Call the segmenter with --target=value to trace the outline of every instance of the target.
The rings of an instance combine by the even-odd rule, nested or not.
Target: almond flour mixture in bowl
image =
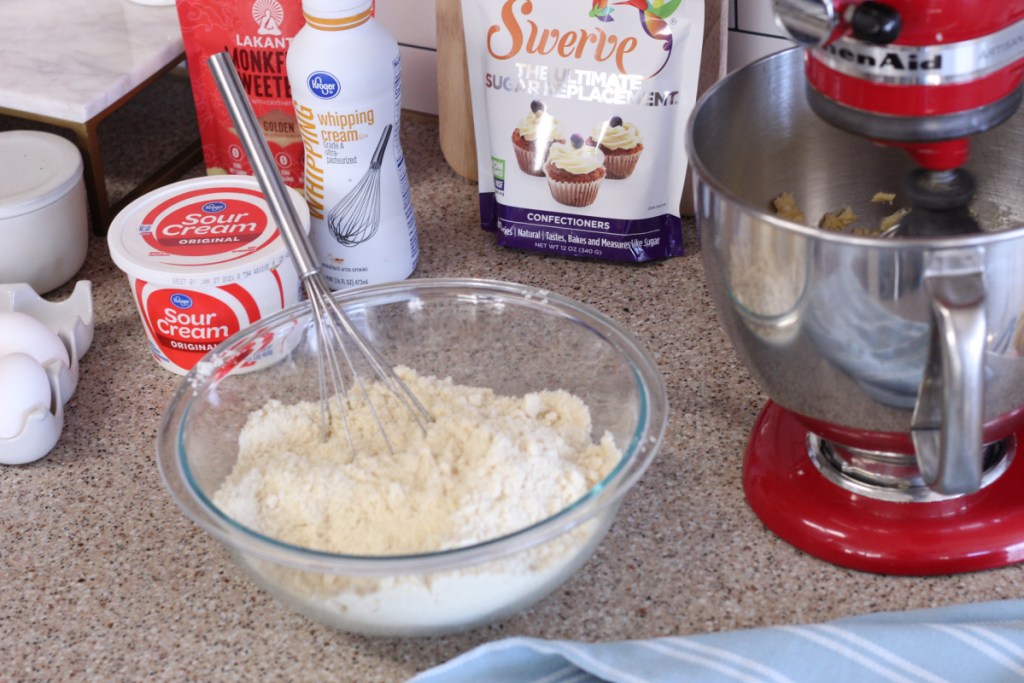
[[[538,601],[563,583],[586,561],[610,527],[624,495],[640,477],[659,449],[667,417],[666,386],[650,356],[617,324],[591,308],[552,293],[520,285],[480,280],[408,280],[336,293],[337,301],[400,375],[432,417],[425,430],[392,404],[393,394],[371,385],[369,402],[354,393],[331,405],[334,423],[345,418],[350,429],[333,429],[325,440],[321,428],[316,341],[307,304],[264,319],[223,343],[190,372],[170,403],[158,440],[158,463],[167,488],[187,515],[224,544],[235,560],[262,588],[296,611],[337,628],[366,634],[420,636],[460,630],[497,620]],[[385,433],[376,426],[370,405],[385,424]]]

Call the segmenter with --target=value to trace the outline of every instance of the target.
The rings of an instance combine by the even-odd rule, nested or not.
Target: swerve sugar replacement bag
[[[496,233],[500,245],[565,256],[637,262],[682,255],[680,205],[687,166],[684,145],[685,125],[696,99],[704,21],[704,0],[461,0],[476,139],[482,228]]]

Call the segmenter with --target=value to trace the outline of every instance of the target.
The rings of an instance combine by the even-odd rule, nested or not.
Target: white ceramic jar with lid
[[[112,222],[107,237],[112,259],[128,276],[153,356],[162,367],[179,374],[185,374],[208,352],[230,336],[262,318],[299,302],[300,283],[292,261],[256,180],[250,176],[215,175],[183,181],[155,190],[129,204]],[[289,188],[289,193],[303,227],[308,231],[309,213],[301,194]]]
[[[0,259],[0,283],[28,283],[37,293],[46,293],[71,280],[83,265],[88,249],[88,207],[83,176],[83,164],[81,154],[75,145],[61,136],[41,131],[16,130],[0,132]]]

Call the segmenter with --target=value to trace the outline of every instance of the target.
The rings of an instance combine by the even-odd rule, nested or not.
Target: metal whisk
[[[334,300],[308,237],[302,229],[286,188],[228,53],[223,52],[209,58],[208,63],[268,205],[294,261],[311,306],[317,336],[322,437],[326,441],[332,430],[331,396],[338,397],[336,403],[350,448],[354,453],[355,449],[343,398],[353,388],[361,393],[389,449],[394,450],[381,418],[368,393],[366,381],[359,366],[369,366],[376,378],[396,396],[423,431],[431,418],[428,412]]]
[[[352,247],[368,240],[377,232],[380,220],[380,171],[385,150],[392,132],[392,124],[387,124],[379,140],[370,164],[367,170],[356,186],[339,201],[328,213],[327,222],[330,233],[343,246]]]

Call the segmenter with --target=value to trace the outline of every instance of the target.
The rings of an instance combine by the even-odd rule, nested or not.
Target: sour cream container
[[[300,282],[291,258],[255,179],[250,176],[215,175],[182,181],[162,187],[133,201],[115,217],[106,236],[113,261],[128,277],[153,356],[162,367],[178,374],[186,374],[204,355],[234,333],[267,316],[299,302]],[[309,230],[309,210],[300,193],[287,188],[303,228]]]

